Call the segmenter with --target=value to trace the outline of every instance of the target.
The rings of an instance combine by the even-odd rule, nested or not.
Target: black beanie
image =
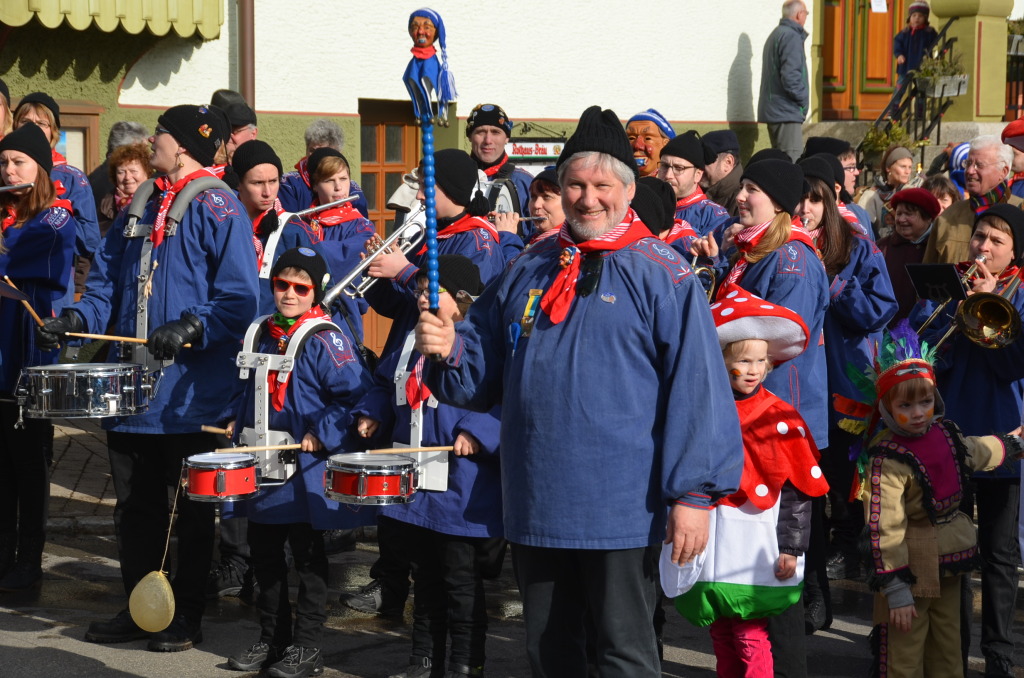
[[[435,175],[436,186],[441,189],[452,202],[459,206],[466,207],[468,213],[474,216],[482,216],[489,211],[486,199],[478,189],[478,174],[477,165],[470,155],[459,149],[443,149],[434,153]]]
[[[998,217],[1006,222],[1009,226],[1013,235],[1013,245],[1014,259],[1011,264],[1020,265],[1024,259],[1024,212],[1018,207],[1005,203],[997,203],[975,217],[975,228],[981,219],[988,216]]]
[[[534,177],[531,183],[538,181],[544,181],[553,185],[558,188],[560,193],[560,186],[557,173],[552,165],[544,169]]]
[[[812,136],[807,139],[804,150],[803,157],[809,157],[818,154],[829,154],[837,157],[852,150],[852,146],[849,142],[839,138],[822,136]]]
[[[306,272],[313,283],[314,303],[319,304],[324,297],[330,277],[327,264],[321,255],[313,249],[306,247],[291,248],[280,255],[272,267],[270,283],[273,289],[272,278],[276,277],[287,268],[295,268]]]
[[[321,147],[314,150],[308,157],[306,167],[311,183],[315,182],[314,178],[318,166],[322,160],[328,157],[339,157],[348,165],[347,159],[338,150],[328,147]]]
[[[468,257],[461,255],[439,255],[438,260],[438,280],[439,286],[449,292],[454,298],[459,291],[464,291],[475,297],[483,291],[484,287],[480,277],[479,268]],[[420,270],[418,277],[427,277],[426,268]]]
[[[53,164],[51,147],[45,133],[36,124],[26,124],[5,136],[0,141],[0,152],[7,150],[17,151],[27,155],[49,174],[52,172]]]
[[[621,122],[615,113],[609,109],[602,110],[596,105],[588,108],[584,111],[574,133],[565,144],[556,163],[557,169],[574,154],[582,152],[596,152],[608,154],[624,163],[632,172],[635,178],[639,176],[633,152]]]
[[[813,156],[800,160],[797,164],[803,172],[805,178],[813,177],[822,181],[829,190],[831,195],[836,198],[835,185],[835,175],[833,170],[826,160],[819,156]]]
[[[843,203],[849,203],[853,201],[851,196],[845,188],[845,170],[837,155],[825,152],[816,153],[809,157],[819,158],[828,164],[832,170],[834,178],[834,183],[840,186],[838,197]]]
[[[754,153],[749,160],[747,164],[748,166],[761,161],[771,159],[792,163],[792,160],[788,154],[782,150],[771,148],[766,148]]]
[[[47,94],[42,92],[35,92],[24,96],[20,101],[18,105],[18,110],[23,105],[28,103],[41,104],[50,110],[53,115],[57,128],[61,128],[60,115],[60,110],[59,106],[54,99]]]
[[[741,180],[748,179],[759,187],[782,209],[792,215],[801,201],[805,192],[804,174],[800,167],[788,160],[766,159],[748,165],[742,175]]]
[[[678,135],[667,143],[661,150],[661,156],[674,156],[688,161],[702,171],[708,163],[714,162],[717,158],[715,154],[704,146],[698,133],[692,129],[684,133]]]
[[[0,78],[0,94],[2,94],[6,103],[9,108],[10,105],[10,96],[8,87],[6,83]]]
[[[225,111],[220,107],[210,104],[209,109],[214,115],[215,122],[213,123],[214,135],[223,143],[227,143],[232,132],[232,128]]]
[[[212,166],[221,140],[219,128],[223,123],[219,115],[207,106],[179,105],[171,108],[158,117],[158,124],[168,130],[180,146],[184,147],[196,162],[205,167]]]
[[[269,144],[258,139],[254,139],[246,142],[237,147],[233,155],[231,164],[234,171],[240,179],[244,179],[245,174],[255,166],[263,164],[270,164],[276,167],[279,177],[283,172],[282,162]]]
[[[495,126],[505,131],[506,135],[510,137],[514,123],[510,120],[505,112],[500,106],[493,104],[480,104],[472,110],[467,120],[466,135],[468,138],[476,128],[485,125]]]
[[[638,178],[636,192],[631,205],[645,225],[657,236],[663,231],[671,229],[674,224],[674,220],[676,200],[674,190],[667,182],[652,176]]]

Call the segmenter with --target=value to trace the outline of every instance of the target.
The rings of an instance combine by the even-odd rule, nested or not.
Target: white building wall
[[[597,103],[625,117],[654,106],[672,120],[699,122],[754,121],[763,43],[780,18],[781,0],[654,0],[642,3],[611,0],[493,0],[487,3],[435,0],[430,5],[442,15],[446,29],[449,61],[460,93],[459,114],[466,115],[475,103],[490,101],[502,104],[514,119],[575,120],[586,106]],[[405,28],[409,13],[422,3],[369,0],[256,0],[256,111],[357,114],[359,98],[403,100],[409,98],[401,82],[411,44]],[[120,104],[164,107],[178,103],[207,101],[212,90],[232,85],[234,49],[228,49],[236,30],[232,0],[225,0],[229,9],[220,39],[195,46],[162,44],[129,69],[120,97]]]

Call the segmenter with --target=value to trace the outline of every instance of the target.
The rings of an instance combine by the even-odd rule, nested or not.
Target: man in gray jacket
[[[767,39],[763,50],[761,83],[758,110],[758,121],[767,124],[772,147],[784,151],[795,161],[801,155],[802,143],[801,127],[807,113],[809,104],[809,91],[807,67],[803,44],[808,34],[803,28],[808,14],[806,6],[802,0],[786,0],[783,5],[783,17]]]

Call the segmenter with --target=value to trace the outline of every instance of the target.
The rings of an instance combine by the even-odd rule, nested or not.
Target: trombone
[[[402,253],[406,254],[424,240],[425,231],[419,223],[411,222],[406,222],[384,241],[378,245],[343,278],[326,293],[322,303],[328,307],[342,293],[354,299],[363,296],[368,289],[380,279],[373,277],[367,277],[361,280],[364,273],[375,259],[381,255],[392,251],[392,247],[401,239],[408,236],[399,246]]]

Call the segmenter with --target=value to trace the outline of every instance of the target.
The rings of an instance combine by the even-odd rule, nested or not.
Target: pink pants
[[[710,631],[717,660],[717,677],[722,678],[774,678],[774,667],[766,620],[762,619],[744,620],[736,618],[721,618],[710,624]]]

